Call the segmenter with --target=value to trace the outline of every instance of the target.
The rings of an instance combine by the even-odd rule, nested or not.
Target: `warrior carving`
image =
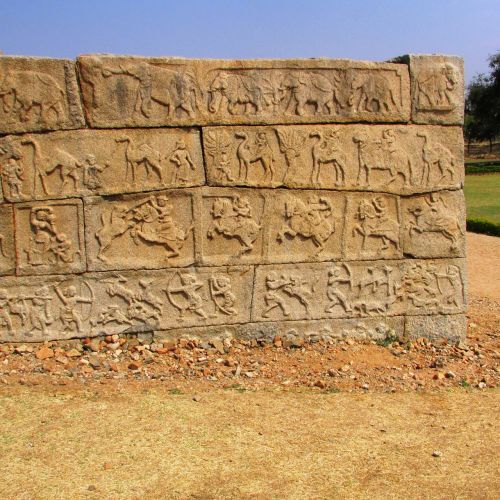
[[[75,286],[71,285],[61,288],[59,284],[53,285],[57,295],[62,302],[62,306],[59,312],[59,319],[61,322],[63,331],[83,333],[83,321],[86,321],[90,316],[94,299],[92,288],[84,281],[90,292],[90,296],[86,297],[79,295]],[[91,304],[90,310],[86,318],[83,319],[77,309],[78,309],[79,304],[86,304]]]
[[[9,71],[0,84],[0,98],[4,112],[23,123],[39,123],[43,125],[54,124],[61,125],[66,116],[65,105],[65,93],[53,77],[46,73],[33,71]]]
[[[451,250],[457,249],[457,240],[459,235],[463,236],[464,234],[457,219],[446,214],[447,210],[447,206],[442,196],[438,193],[432,193],[424,198],[424,204],[408,209],[408,212],[413,215],[415,221],[410,221],[408,225],[408,233],[411,238],[414,233],[424,234],[422,233],[438,233],[451,242]]]
[[[356,134],[353,138],[353,142],[357,143],[358,153],[358,168],[357,183],[361,186],[366,186],[370,184],[371,173],[373,170],[386,171],[390,174],[387,184],[393,183],[401,176],[404,186],[408,187],[413,184],[412,175],[412,165],[410,156],[400,147],[396,143],[395,135],[393,129],[387,129],[382,132],[382,136],[380,140],[370,140],[367,134],[363,132]]]
[[[377,73],[357,71],[351,82],[351,93],[348,102],[352,108],[354,113],[371,112],[390,112],[397,109],[397,105],[394,92],[388,80],[383,76]]]
[[[144,279],[139,280],[139,290],[137,291],[129,287],[128,279],[118,274],[117,276],[102,281],[106,286],[106,293],[112,298],[117,298],[121,300],[122,304],[110,304],[103,308],[95,320],[90,321],[93,326],[100,324],[104,326],[111,323],[115,323],[119,325],[132,325],[138,323],[148,324],[152,323],[156,325],[162,313],[162,301],[151,290],[152,281]]]
[[[206,286],[197,279],[196,275],[191,273],[177,271],[170,279],[167,287],[164,291],[169,301],[179,312],[179,321],[184,321],[186,313],[190,312],[195,314],[199,320],[205,320],[209,317],[203,307],[204,299],[200,291]],[[174,286],[176,280],[178,282],[177,286]]]
[[[320,169],[323,164],[331,164],[335,173],[335,186],[341,186],[345,185],[346,156],[339,146],[340,142],[338,130],[333,130],[324,137],[322,133],[318,131],[312,132],[310,135],[311,138],[318,138],[312,149],[313,166],[311,176],[311,185],[320,186]]]
[[[286,236],[292,239],[298,236],[302,239],[310,239],[317,249],[315,253],[317,255],[324,250],[326,243],[335,230],[335,224],[332,219],[333,209],[330,201],[323,197],[314,196],[310,197],[306,203],[296,197],[289,195],[285,202],[285,209],[284,218],[288,221],[281,228],[277,235],[277,241],[283,242]]]
[[[113,241],[127,232],[137,246],[140,242],[162,245],[167,252],[166,259],[177,257],[192,229],[192,226],[186,230],[182,226],[175,222],[171,215],[173,207],[169,202],[169,198],[163,195],[152,195],[147,199],[139,202],[129,207],[122,205],[116,205],[112,207],[110,212],[101,214],[102,227],[95,233],[100,246],[98,258],[103,261],[108,260],[104,254],[110,247]]]
[[[236,295],[232,292],[231,279],[228,275],[222,274],[212,275],[209,281],[210,293],[212,299],[215,305],[215,315],[217,316],[219,312],[229,316],[237,315],[238,313],[235,307],[236,301]]]
[[[288,301],[291,297],[304,307],[306,317],[310,317],[310,303],[314,290],[314,285],[298,276],[293,274],[288,275],[282,274],[279,278],[276,272],[272,271],[266,276],[266,292],[264,296],[265,308],[262,314],[262,318],[268,318],[271,311],[275,309],[281,310],[283,316],[287,317],[291,315],[291,309]]]
[[[351,312],[352,310],[351,302],[346,294],[342,291],[341,287],[347,286],[349,291],[352,291],[353,285],[353,280],[352,271],[349,265],[344,263],[341,268],[335,265],[328,271],[327,293],[327,297],[330,302],[325,309],[325,312],[332,313],[335,307],[339,305],[343,308],[345,312]]]
[[[255,140],[251,143],[247,133],[241,132],[235,134],[235,137],[242,140],[239,145],[236,152],[239,163],[239,180],[248,181],[248,174],[249,168],[255,164],[260,163],[264,171],[264,181],[268,179],[272,182],[274,177],[274,155],[265,132],[260,132],[256,133]]]
[[[353,228],[352,232],[353,236],[362,235],[361,251],[366,251],[369,238],[380,240],[381,244],[380,251],[388,250],[392,244],[395,250],[399,250],[399,223],[389,216],[389,208],[386,200],[383,197],[379,196],[369,201],[364,199],[359,203],[357,212],[355,216],[358,222]]]
[[[392,274],[394,269],[386,265],[381,266],[373,266],[367,267],[363,276],[356,284],[358,290],[357,297],[352,303],[352,309],[359,315],[369,315],[386,314],[390,306],[400,299],[400,294],[398,293],[397,286],[393,279]]]
[[[253,246],[260,233],[262,226],[253,219],[252,214],[252,209],[248,198],[237,195],[230,197],[224,197],[216,198],[213,202],[211,210],[212,222],[207,231],[207,237],[211,240],[216,232],[228,238],[234,238],[238,240],[242,247],[239,255],[253,251]]]

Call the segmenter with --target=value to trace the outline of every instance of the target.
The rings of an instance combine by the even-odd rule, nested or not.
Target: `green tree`
[[[479,74],[474,77],[468,87],[467,91],[465,107],[465,121],[464,134],[470,148],[470,141],[477,140],[485,140],[489,141],[491,153],[493,141],[500,133],[500,52],[489,58],[489,66],[491,70],[489,75]]]

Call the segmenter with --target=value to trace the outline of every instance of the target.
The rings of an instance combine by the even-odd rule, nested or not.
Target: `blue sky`
[[[487,71],[487,57],[500,49],[500,0],[231,0],[0,0],[1,27],[0,32],[0,50],[7,54],[61,57],[74,57],[78,54],[96,52],[145,55],[172,55],[189,57],[248,58],[324,57],[384,60],[406,53],[442,53],[464,56],[467,80],[480,71]]]

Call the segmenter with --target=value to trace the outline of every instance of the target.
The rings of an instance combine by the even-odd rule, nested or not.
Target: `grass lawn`
[[[467,175],[465,178],[465,194],[468,218],[482,218],[496,223],[500,223],[500,174],[492,174],[490,175]]]

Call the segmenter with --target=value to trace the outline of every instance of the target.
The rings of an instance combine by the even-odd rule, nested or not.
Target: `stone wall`
[[[0,341],[35,341],[118,333],[153,332],[160,336],[201,335],[229,335],[252,337],[298,334],[381,338],[390,335],[459,339],[465,335],[465,214],[463,192],[463,64],[460,58],[443,56],[405,56],[386,64],[328,59],[231,61],[89,55],[75,61],[0,56],[0,162],[2,186],[0,224]]]

